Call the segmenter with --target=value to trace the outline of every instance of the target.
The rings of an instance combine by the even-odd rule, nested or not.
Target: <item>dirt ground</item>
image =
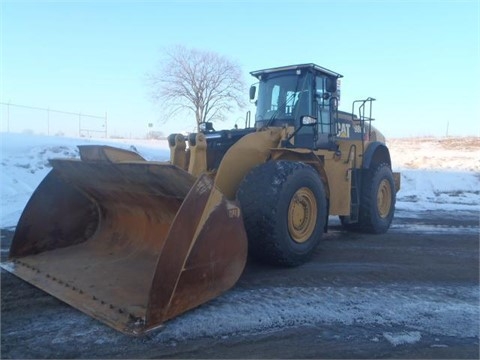
[[[420,213],[415,216],[398,213],[389,233],[377,236],[344,232],[334,221],[311,262],[295,269],[283,269],[260,265],[250,261],[235,288],[221,297],[166,324],[164,328],[152,332],[141,338],[133,338],[119,333],[2,270],[1,275],[1,358],[420,358],[479,359],[479,214],[464,212],[439,212]],[[2,261],[7,257],[12,231],[2,230]],[[241,316],[243,309],[249,309],[249,315]]]

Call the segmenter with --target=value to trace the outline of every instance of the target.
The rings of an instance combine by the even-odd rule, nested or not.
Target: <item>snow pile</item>
[[[115,140],[55,137],[7,133],[0,133],[0,197],[1,201],[0,214],[0,228],[15,227],[26,204],[33,192],[51,169],[48,160],[54,158],[79,158],[79,153],[77,145],[108,145],[139,152],[146,160],[164,161],[169,159],[169,149],[167,141],[143,140]]]
[[[401,171],[401,189],[397,196],[396,209],[402,211],[416,212],[424,210],[441,210],[445,211],[466,210],[480,213],[480,137],[467,137],[465,138],[424,138],[394,139],[387,142],[390,152],[394,171]]]
[[[402,170],[401,189],[397,196],[397,201],[396,208],[400,210],[409,210],[413,211],[426,210],[467,210],[480,211],[480,174],[473,172],[459,172],[432,170]]]

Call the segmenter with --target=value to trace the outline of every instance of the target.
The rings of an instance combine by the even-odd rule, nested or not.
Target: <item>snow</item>
[[[392,326],[397,325],[416,330],[408,334],[390,334],[392,340],[398,344],[412,342],[420,335],[420,330],[441,336],[474,337],[478,335],[477,322],[479,311],[476,302],[478,295],[478,289],[458,286],[435,288],[427,286],[396,285],[365,287],[280,287],[257,289],[252,290],[236,288],[192,311],[170,321],[163,331],[154,335],[161,341],[190,339],[205,336],[215,337],[227,334],[247,334],[253,332],[263,333],[280,328],[336,323],[343,325],[357,325]],[[452,299],[448,294],[457,293],[457,299]],[[228,316],[228,321],[224,321],[224,316]],[[389,304],[387,309],[385,303]]]
[[[448,210],[458,210],[479,209],[480,197],[480,175],[478,172],[466,171],[424,170],[402,170],[401,189],[398,195],[397,209],[414,211],[423,210],[433,210],[437,209]]]
[[[480,138],[471,137],[469,138],[427,138],[395,139],[388,141],[394,171],[401,171],[401,189],[397,196],[396,210],[404,214],[414,213],[420,210],[435,210],[440,209],[448,211],[465,210],[480,213]],[[169,149],[167,140],[111,139],[94,139],[58,137],[8,133],[0,133],[0,197],[1,201],[0,214],[0,228],[11,228],[15,227],[24,208],[33,191],[50,170],[49,158],[78,158],[77,145],[92,144],[104,144],[134,150],[148,160],[165,161],[169,160]]]
[[[392,333],[386,332],[382,335],[394,346],[396,346],[406,344],[413,344],[421,340],[421,334],[417,331],[412,331],[414,332],[410,332]]]
[[[394,139],[386,142],[390,150],[394,171],[401,171],[401,190],[397,195],[396,211],[413,214],[422,211],[434,210],[453,211],[463,210],[480,213],[480,137],[465,137],[463,138],[424,138]]]
[[[362,287],[275,287],[248,289],[237,287],[214,299],[165,323],[161,328],[148,334],[148,340],[155,344],[166,344],[173,346],[182,341],[201,338],[216,339],[225,339],[231,337],[267,334],[280,329],[335,324],[339,326],[359,326],[373,328],[376,336],[370,340],[378,343],[382,337],[394,346],[413,344],[420,341],[423,336],[470,338],[478,337],[478,287],[453,285],[444,287],[414,286],[407,284],[394,284]],[[56,319],[50,322],[32,322],[29,329],[14,330],[22,332],[35,330],[39,335],[48,338],[47,334],[58,333],[51,343],[58,344],[73,342],[77,344],[89,344],[93,338],[103,344],[121,344],[124,335],[112,331],[98,321],[66,307],[46,307],[44,316]]]
[[[28,200],[38,185],[51,169],[47,159],[56,158],[79,158],[77,145],[100,144],[114,146],[139,152],[145,159],[156,161],[165,161],[169,159],[169,149],[167,141],[144,140],[102,139],[70,138],[8,133],[0,133],[0,197],[1,201],[0,214],[0,228],[11,228],[15,227]]]
[[[445,138],[421,138],[395,139],[387,140],[387,146],[389,147],[393,164],[400,169],[416,169],[429,170],[433,169],[442,170],[480,172],[480,137],[447,137]]]

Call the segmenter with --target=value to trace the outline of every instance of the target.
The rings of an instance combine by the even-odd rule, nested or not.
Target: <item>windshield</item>
[[[309,89],[311,88],[310,84],[312,80],[311,74],[305,72],[299,76],[293,72],[284,72],[282,73],[272,74],[265,79],[261,80],[259,86],[259,96],[257,102],[257,108],[255,120],[263,124],[273,120],[287,123],[295,120],[299,120],[301,115],[311,115],[312,102]]]

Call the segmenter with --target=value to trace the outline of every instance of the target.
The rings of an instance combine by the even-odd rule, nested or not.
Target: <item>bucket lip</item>
[[[141,317],[131,314],[90,294],[84,290],[73,287],[52,276],[49,277],[40,275],[37,269],[18,259],[11,259],[7,261],[0,263],[0,267],[8,272],[33,285],[37,288],[70,305],[71,307],[79,310],[85,314],[125,334],[137,336],[141,335],[147,331],[145,320],[145,316]]]

